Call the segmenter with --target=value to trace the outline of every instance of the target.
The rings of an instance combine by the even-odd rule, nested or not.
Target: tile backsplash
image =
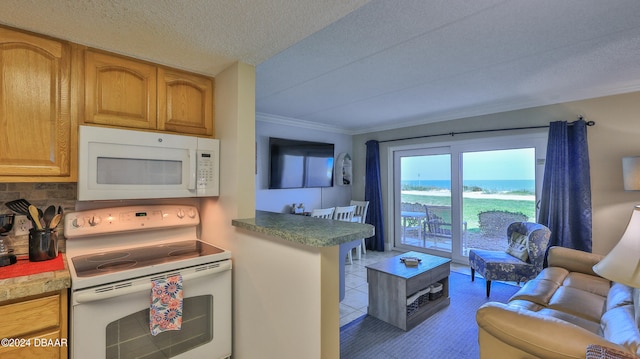
[[[15,213],[3,204],[7,202],[18,199],[25,199],[35,206],[43,210],[50,205],[61,206],[65,213],[75,211],[77,187],[76,183],[0,183],[0,214],[8,214]],[[2,237],[8,247],[14,250],[14,254],[19,255],[28,254],[28,235],[15,236],[13,230],[6,235]],[[59,240],[59,250],[64,251],[65,246],[63,232],[63,223],[61,222],[57,229]]]

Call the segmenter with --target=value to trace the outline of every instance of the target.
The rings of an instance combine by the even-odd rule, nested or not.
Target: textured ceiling
[[[632,91],[640,89],[640,1],[636,0],[494,0],[462,1],[456,0],[426,1],[422,0],[380,1],[374,0],[328,27],[316,33],[259,65],[257,71],[256,108],[258,112],[345,128],[357,133],[499,112]]]
[[[187,0],[0,0],[0,23],[200,73],[215,75],[237,60],[256,65],[256,110],[264,117],[337,128],[354,133],[419,124],[640,90],[640,1],[636,0],[325,0]]]
[[[205,74],[214,75],[238,60],[255,65],[265,60],[342,17],[367,2],[367,0],[184,0],[0,0],[0,23],[72,41],[81,44]]]

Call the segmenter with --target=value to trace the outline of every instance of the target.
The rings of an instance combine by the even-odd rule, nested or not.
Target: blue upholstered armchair
[[[490,294],[491,280],[522,282],[535,278],[543,268],[544,258],[549,243],[551,231],[543,225],[529,222],[516,222],[509,225],[507,235],[509,246],[506,251],[494,251],[474,249],[469,250],[469,261],[471,269],[471,278],[474,282],[476,271],[485,278],[487,298]]]

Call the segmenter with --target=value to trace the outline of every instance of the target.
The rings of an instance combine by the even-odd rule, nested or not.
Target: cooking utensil
[[[17,199],[19,200],[15,200],[4,203],[7,207],[17,213],[24,215],[29,215],[29,207],[31,204],[25,199]]]
[[[44,220],[44,227],[47,228],[51,228],[50,224],[52,220],[56,214],[56,207],[52,205],[49,205],[44,212],[43,218]]]
[[[38,229],[43,229],[42,225],[40,221],[40,216],[38,208],[32,205],[29,205],[28,208],[29,214],[31,215],[33,223],[36,227]]]
[[[61,220],[63,216],[61,213],[59,213],[55,215],[49,223],[48,226],[48,228],[53,229],[55,229]]]
[[[45,225],[43,220],[44,214],[44,213],[40,208],[36,207],[38,212],[38,217],[40,224],[42,228],[45,228]]]

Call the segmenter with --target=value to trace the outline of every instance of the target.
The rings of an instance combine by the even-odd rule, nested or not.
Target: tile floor
[[[346,264],[345,269],[345,297],[340,304],[340,327],[354,320],[367,313],[368,299],[368,286],[366,276],[366,265],[372,264],[387,258],[401,254],[407,251],[387,251],[383,252],[371,251],[367,251],[367,253],[362,255],[360,260],[354,255],[353,260],[353,264]],[[452,263],[450,270],[470,275],[470,270],[468,266]]]

